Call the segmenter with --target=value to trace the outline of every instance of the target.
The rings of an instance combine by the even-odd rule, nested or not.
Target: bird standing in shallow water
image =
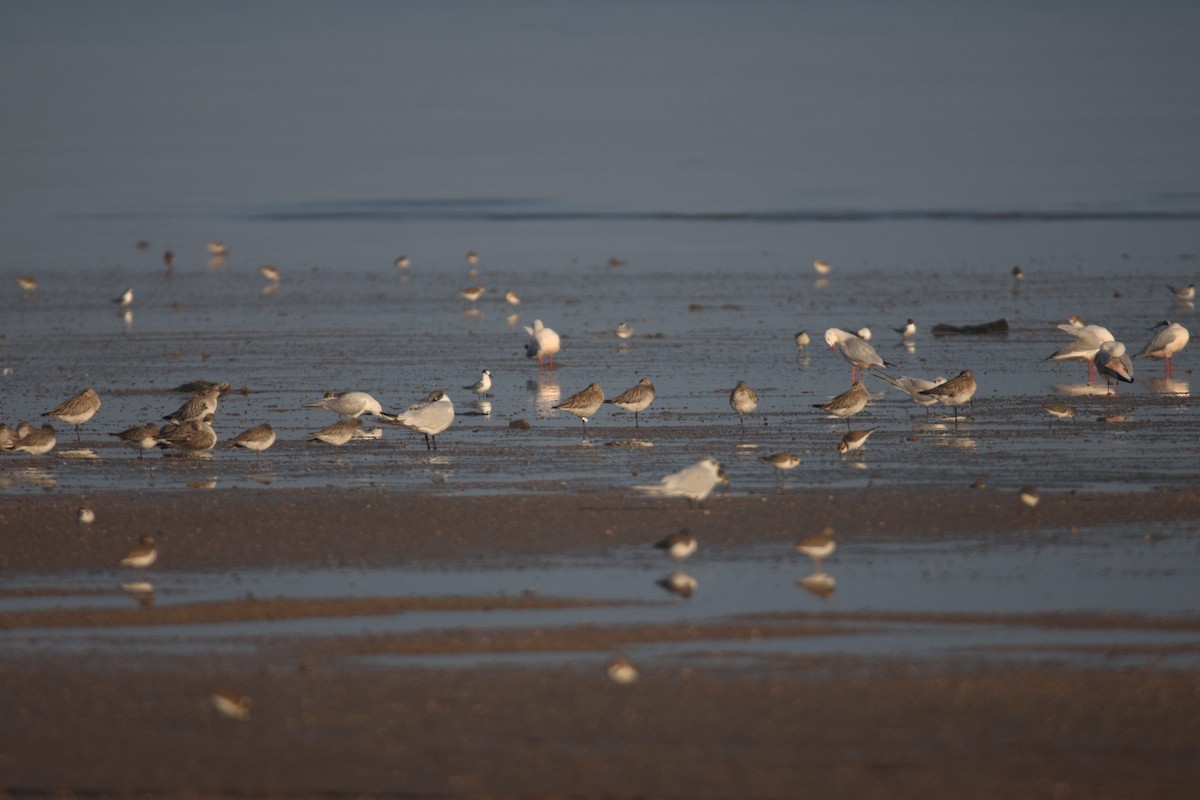
[[[796,545],[796,549],[803,554],[808,555],[814,559],[814,572],[819,574],[821,570],[821,560],[829,556],[836,548],[835,530],[831,527],[826,527],[818,533],[804,539]]]
[[[744,380],[739,380],[730,395],[730,407],[738,414],[741,425],[744,430],[744,416],[752,413],[756,410],[758,403],[757,392],[748,386]]]
[[[1164,362],[1164,373],[1165,377],[1173,376],[1173,356],[1187,345],[1191,335],[1186,328],[1180,324],[1164,320],[1153,327],[1158,331],[1148,344],[1133,358],[1161,358]]]
[[[1109,395],[1114,393],[1112,379],[1122,382],[1134,383],[1132,363],[1128,355],[1124,344],[1114,340],[1101,345],[1095,357],[1095,363],[1098,373],[1104,376]]]
[[[526,347],[526,358],[538,357],[539,361],[539,369],[541,369],[545,359],[548,359],[550,372],[554,369],[554,355],[559,352],[561,345],[559,334],[552,329],[545,327],[540,319],[535,319],[532,328],[527,325],[525,329],[531,338]]]
[[[635,415],[635,428],[639,426],[639,414],[641,410],[645,410],[655,399],[655,389],[652,382],[648,378],[643,378],[634,386],[615,397],[604,401],[608,404],[612,404],[626,411],[632,411]]]
[[[551,408],[566,411],[580,417],[586,437],[586,424],[589,418],[594,415],[604,402],[604,392],[598,383],[593,382],[583,390],[569,397]]]
[[[873,367],[895,367],[882,359],[874,349],[863,337],[838,328],[831,328],[825,331],[824,340],[833,352],[837,352],[850,363],[852,368],[851,376],[852,384],[858,377],[857,372]]]
[[[413,405],[406,411],[397,415],[381,415],[381,419],[400,424],[424,435],[427,450],[437,450],[437,436],[450,426],[455,416],[455,412],[451,399],[439,388],[430,393],[424,400]]]
[[[977,390],[977,384],[972,372],[968,370],[964,370],[956,377],[942,384],[920,392],[924,396],[934,397],[940,404],[953,406],[954,410],[954,417],[956,426],[958,419],[957,410],[959,406],[972,400],[974,394]]]
[[[869,400],[869,393],[862,381],[855,381],[847,391],[840,394],[823,404],[813,404],[813,406],[833,415],[846,419],[848,430],[850,425],[849,417],[861,412],[866,406]]]
[[[75,427],[78,441],[80,434],[80,426],[92,418],[102,405],[98,394],[91,386],[81,392],[56,406],[53,410],[43,413],[42,416],[47,416],[61,420]]]

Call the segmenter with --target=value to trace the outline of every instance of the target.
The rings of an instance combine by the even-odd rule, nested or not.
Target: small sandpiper
[[[250,718],[251,701],[249,697],[228,689],[220,689],[213,693],[211,697],[214,706],[218,712],[227,717],[239,720],[246,720]]]
[[[623,656],[618,655],[612,658],[609,662],[606,668],[606,672],[609,678],[615,683],[622,685],[628,685],[632,684],[638,680],[638,670],[631,661]]]
[[[1018,493],[1018,497],[1023,504],[1030,508],[1035,508],[1040,501],[1040,496],[1037,490],[1031,486],[1025,486],[1020,489]]]
[[[240,433],[229,441],[227,446],[231,448],[242,448],[253,451],[257,454],[270,448],[276,442],[276,434],[269,423],[263,423]]]
[[[875,428],[862,430],[851,430],[843,437],[837,446],[838,453],[845,454],[857,450],[864,447],[869,436],[873,433]]]
[[[756,410],[758,403],[758,396],[754,389],[750,388],[744,380],[739,380],[730,395],[730,407],[738,414],[740,423],[744,430],[744,416],[752,413]]]
[[[815,535],[805,538],[795,546],[798,551],[814,559],[814,573],[821,573],[821,560],[829,556],[836,548],[835,532],[833,528],[827,526]]]
[[[109,434],[120,440],[128,446],[139,451],[139,458],[143,456],[145,450],[154,448],[156,444],[156,439],[159,434],[159,429],[155,423],[149,423],[144,426],[134,426],[118,433]]]
[[[698,549],[698,542],[687,528],[668,535],[654,544],[655,548],[664,550],[676,561],[682,560],[693,554]]]
[[[356,417],[348,419],[342,419],[326,427],[311,434],[310,441],[321,441],[336,446],[344,445],[356,436],[362,427],[362,421]]]
[[[155,537],[145,535],[121,557],[118,563],[122,566],[127,566],[137,568],[147,568],[156,561],[158,554]]]

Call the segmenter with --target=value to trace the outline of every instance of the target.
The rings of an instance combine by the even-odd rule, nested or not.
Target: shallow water
[[[0,486],[4,492],[252,486],[371,486],[445,492],[538,491],[645,484],[711,453],[728,468],[731,492],[765,492],[794,485],[854,486],[872,482],[965,485],[979,479],[1000,487],[1034,483],[1042,488],[1133,488],[1193,485],[1196,460],[1189,349],[1178,355],[1174,380],[1163,380],[1161,360],[1135,360],[1135,381],[1113,396],[1085,384],[1083,364],[1045,362],[1068,338],[1053,327],[1074,312],[1107,326],[1136,353],[1163,317],[1193,324],[1194,310],[1177,305],[1165,285],[1189,282],[1192,262],[1164,256],[1121,272],[1076,264],[1026,265],[1027,279],[1016,285],[1006,262],[924,269],[838,265],[828,280],[818,280],[811,267],[777,253],[747,255],[725,267],[675,269],[649,264],[564,263],[557,268],[482,266],[476,279],[496,289],[472,305],[458,297],[466,267],[442,271],[316,267],[288,272],[275,292],[244,262],[174,271],[142,265],[78,274],[49,272],[35,292],[3,295],[2,420],[32,420],[87,385],[96,386],[105,404],[77,440],[63,423],[56,452],[38,459],[15,453],[0,457]],[[834,448],[848,427],[811,407],[848,388],[848,365],[820,342],[826,327],[865,327],[893,373],[931,377],[973,369],[981,389],[956,425],[947,408],[927,412],[873,377],[866,381],[877,397],[851,423],[876,430],[864,450],[840,458]],[[262,456],[221,448],[207,459],[126,450],[107,434],[164,416],[187,398],[165,390],[195,379],[227,380],[241,390],[223,398],[215,425],[221,439],[268,420],[280,441]],[[339,448],[305,441],[310,433],[334,421],[332,413],[303,408],[327,390],[365,390],[396,412],[437,388],[448,390],[459,416],[429,453],[418,435],[384,425],[382,436]],[[631,415],[606,405],[590,422],[585,440],[579,419],[550,407],[595,380],[613,397],[643,376],[653,379],[659,395],[635,429]],[[525,326],[538,317],[564,336],[553,374],[524,357]],[[968,324],[1004,318],[1012,328],[1007,335],[933,337],[935,323]],[[761,405],[743,428],[728,406],[729,390],[741,378],[757,389]],[[757,458],[784,449],[801,455],[802,466],[780,477]],[[484,407],[465,389],[484,367],[494,372],[493,395]],[[108,299],[128,284],[139,287],[131,319],[123,320]],[[1053,421],[1040,406],[1056,400],[1077,406],[1076,421]],[[908,344],[891,330],[911,316],[920,330]],[[798,352],[791,338],[800,328],[812,332],[815,343]],[[636,328],[633,338],[621,341],[611,331],[623,320]],[[500,296],[509,287],[523,295],[522,305],[509,307]],[[514,420],[529,421],[530,430],[509,429]]]
[[[301,599],[369,597],[536,596],[611,601],[615,605],[557,610],[414,612],[369,616],[130,628],[28,629],[5,632],[7,645],[50,650],[184,652],[197,648],[249,653],[275,638],[409,633],[446,628],[548,628],[576,624],[620,625],[723,622],[762,626],[775,615],[818,614],[820,622],[843,628],[837,635],[771,638],[763,641],[657,643],[633,648],[639,658],[676,660],[700,653],[705,658],[760,660],[774,656],[828,654],[980,659],[1041,658],[1119,666],[1134,662],[1174,667],[1197,665],[1194,632],[1064,624],[1048,627],[987,616],[1050,612],[1082,615],[1194,619],[1200,608],[1194,588],[1200,573],[1195,537],[1167,524],[974,539],[939,545],[864,541],[844,542],[817,574],[809,560],[788,549],[707,547],[678,567],[697,583],[687,598],[668,593],[659,582],[675,569],[660,553],[623,547],[602,558],[572,559],[542,558],[529,563],[499,563],[471,569],[458,563],[393,569],[246,570],[233,573],[148,573],[156,606],[238,600],[245,597]],[[129,607],[145,596],[117,588],[132,579],[126,570],[96,572],[6,576],[6,589],[39,589],[38,596],[0,598],[0,613],[20,610]],[[534,663],[588,660],[588,656],[536,653],[368,658],[364,663],[434,665],[500,661]],[[904,620],[857,620],[854,615],[872,612],[910,616]],[[928,616],[950,613],[983,615],[972,621],[949,622]]]

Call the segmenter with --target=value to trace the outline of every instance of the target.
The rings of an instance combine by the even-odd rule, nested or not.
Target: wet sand
[[[851,624],[887,623],[887,616],[814,613],[685,625],[522,627],[409,634],[263,638],[248,650],[182,654],[9,651],[1,658],[0,786],[17,797],[63,791],[89,795],[520,797],[791,797],[807,792],[859,797],[1184,796],[1200,778],[1200,702],[1195,673],[1168,669],[1091,669],[1045,662],[918,663],[890,657],[776,656],[747,667],[714,657],[649,663],[634,686],[617,686],[604,677],[603,660],[622,649],[655,641],[694,641],[699,654],[713,641],[830,634]],[[948,542],[968,534],[1013,537],[1113,523],[1169,521],[1191,531],[1200,517],[1200,493],[1172,491],[1119,494],[1046,493],[1036,510],[1023,507],[1012,492],[978,489],[867,488],[797,491],[761,497],[713,496],[703,509],[615,492],[455,497],[351,489],[100,493],[81,498],[29,495],[7,498],[0,515],[0,568],[7,572],[107,569],[139,534],[157,535],[163,553],[149,573],[305,565],[466,564],[567,554],[600,559],[615,548],[645,545],[679,524],[727,547],[778,543],[782,549],[824,524],[834,525],[845,543],[862,538]],[[93,629],[314,615],[355,616],[444,607],[511,608],[586,605],[581,599],[531,596],[473,598],[388,597],[289,601],[248,597],[237,602],[0,615],[0,626],[14,633],[61,624]],[[391,666],[371,658],[399,654],[545,653],[578,652],[575,661],[510,666],[481,660],[457,666]],[[1063,614],[1025,622],[1049,626],[1169,627],[1194,631],[1196,619]],[[242,722],[217,715],[209,695],[224,686],[253,698],[252,718]],[[97,523],[82,529],[73,512],[84,500],[97,510]],[[1003,623],[1005,616],[981,614],[974,621]]]

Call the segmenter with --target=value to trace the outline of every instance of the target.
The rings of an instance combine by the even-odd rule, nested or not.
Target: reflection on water
[[[1186,396],[1190,395],[1188,382],[1169,378],[1147,378],[1141,382],[1150,391],[1156,394],[1162,394]]]
[[[1053,388],[1055,393],[1066,396],[1107,396],[1109,393],[1104,385],[1083,383],[1075,384],[1063,384],[1055,384]]]
[[[554,415],[553,407],[561,401],[562,389],[555,381],[552,375],[544,376],[540,374],[537,381],[529,380],[526,387],[535,393],[535,406],[538,418],[546,418]]]
[[[686,599],[692,597],[698,587],[698,583],[695,578],[681,571],[675,571],[669,575],[656,581],[656,585],[660,586],[669,592]]]
[[[21,486],[33,488],[50,489],[55,488],[58,482],[52,470],[47,468],[37,467],[25,467],[15,469],[0,477],[0,487],[9,486]]]
[[[824,572],[815,572],[796,581],[797,586],[804,589],[822,600],[827,600],[834,595],[837,586],[836,579]]]

